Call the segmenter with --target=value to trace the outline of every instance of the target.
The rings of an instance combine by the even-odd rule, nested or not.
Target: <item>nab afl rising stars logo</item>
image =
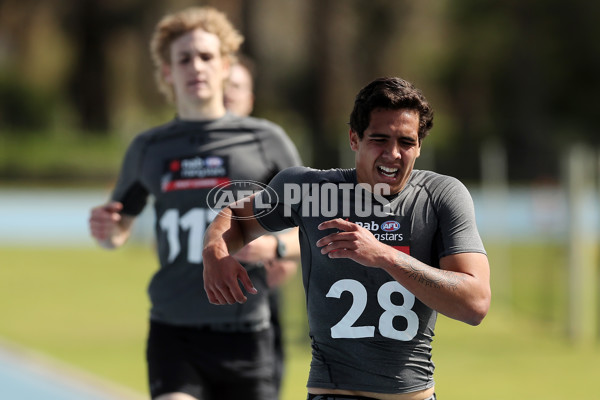
[[[212,156],[206,157],[192,156],[188,157],[168,160],[165,167],[165,172],[162,177],[161,182],[161,188],[163,192],[168,192],[176,190],[181,190],[211,188],[220,185],[229,183],[226,157]]]

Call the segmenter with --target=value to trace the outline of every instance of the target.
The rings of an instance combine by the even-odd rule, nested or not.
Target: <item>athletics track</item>
[[[0,400],[138,400],[147,399],[143,395],[101,380],[86,373],[39,354],[0,340]]]

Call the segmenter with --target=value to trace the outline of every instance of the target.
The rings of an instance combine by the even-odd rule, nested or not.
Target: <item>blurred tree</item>
[[[12,72],[10,73],[4,73],[0,75],[0,128],[9,134],[16,135],[39,133],[50,128],[52,124],[56,101],[50,93],[36,88],[31,85],[21,77]]]
[[[39,87],[34,80],[22,72],[31,70],[27,57],[31,52],[32,35],[31,30],[38,19],[38,14],[42,9],[40,0],[5,0],[0,2],[0,129],[8,134],[22,135],[35,133],[50,128],[52,124],[56,100],[52,92],[46,87]]]
[[[72,0],[64,15],[65,27],[72,40],[74,57],[69,86],[70,97],[80,119],[80,126],[83,131],[98,134],[106,134],[110,127],[110,109],[109,105],[112,87],[108,74],[108,47],[111,41],[111,36],[118,30],[126,26],[138,30],[143,20],[140,16],[149,11],[154,9],[156,1],[152,0],[133,0],[120,2],[100,0],[88,0],[82,1]]]
[[[83,131],[103,133],[118,127],[132,134],[150,123],[147,119],[164,119],[165,103],[154,87],[148,41],[155,24],[165,12],[193,5],[212,5],[226,12],[247,38],[243,48],[257,63],[257,114],[281,123],[310,156],[305,159],[316,167],[327,168],[343,164],[347,143],[347,120],[357,90],[370,80],[380,75],[401,75],[423,88],[436,110],[436,134],[432,136],[436,170],[468,179],[478,180],[479,165],[476,154],[484,141],[493,138],[508,148],[509,178],[522,180],[557,179],[563,144],[578,138],[597,145],[600,140],[594,119],[600,82],[597,72],[600,68],[600,25],[600,3],[574,0],[567,3],[557,0],[441,0],[425,5],[411,1],[309,0],[300,3],[273,0],[0,0],[0,126],[21,129],[46,129],[56,121],[78,125]]]
[[[410,18],[413,17],[412,10],[412,1],[398,0],[391,3],[386,0],[373,0],[369,2],[369,7],[365,7],[364,2],[355,0],[354,5],[358,17],[355,28],[359,32],[353,44],[354,64],[359,81],[365,84],[375,77],[388,75],[389,67],[385,61],[389,60],[388,53],[401,50],[397,38],[406,33]],[[404,76],[403,71],[396,71],[397,75]]]
[[[512,180],[557,180],[560,173],[560,162],[565,143],[578,137],[592,143],[598,143],[597,127],[592,119],[597,102],[596,95],[600,89],[597,72],[600,68],[600,45],[596,38],[600,35],[598,20],[600,9],[599,3],[576,0],[567,3],[559,0],[534,0],[524,1],[502,0],[483,2],[472,0],[459,0],[449,4],[448,15],[453,34],[448,43],[451,48],[447,62],[441,75],[443,88],[452,94],[449,106],[453,110],[460,138],[448,152],[449,156],[440,160],[443,170],[453,174],[475,178],[477,159],[464,156],[477,152],[483,140],[490,136],[498,139],[508,148],[509,176]]]
[[[304,92],[302,106],[310,129],[311,139],[313,146],[313,166],[317,168],[330,168],[339,166],[339,153],[337,149],[338,142],[334,133],[328,130],[328,120],[332,117],[330,98],[329,94],[337,92],[334,77],[335,71],[339,69],[339,59],[335,57],[336,49],[340,46],[339,37],[336,33],[336,19],[340,2],[311,0],[310,5],[311,24],[312,28],[309,32],[309,55],[305,81],[303,82]]]
[[[327,1],[311,0],[307,5],[307,28],[303,33],[307,38],[307,49],[305,54],[298,53],[297,58],[305,62],[303,70],[295,80],[295,84],[287,86],[287,97],[295,100],[294,105],[300,109],[307,122],[312,148],[312,166],[319,168],[330,168],[342,165],[342,153],[348,149],[347,138],[349,116],[357,91],[366,83],[389,69],[387,53],[393,40],[393,33],[402,26],[402,16],[407,2],[403,1],[392,2],[380,0],[370,1],[368,7],[361,1]]]

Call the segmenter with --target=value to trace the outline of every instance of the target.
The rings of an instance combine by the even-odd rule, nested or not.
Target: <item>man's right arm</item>
[[[257,293],[246,271],[242,266],[232,255],[251,241],[269,232],[255,219],[253,211],[253,202],[254,194],[228,206],[221,211],[209,226],[204,236],[203,263],[204,287],[211,304],[223,304],[244,303],[247,299],[241,289],[239,281],[247,292],[251,294]]]
[[[89,224],[90,233],[103,248],[112,249],[119,247],[125,243],[131,234],[132,226],[136,217],[124,215],[120,213],[123,207],[122,203],[113,201],[93,208],[90,213]]]

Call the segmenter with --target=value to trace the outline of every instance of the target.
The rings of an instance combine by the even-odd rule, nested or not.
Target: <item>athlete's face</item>
[[[229,78],[225,86],[224,97],[225,107],[233,113],[242,116],[246,116],[251,114],[253,107],[254,100],[252,80],[250,73],[245,67],[238,64],[234,64],[231,69]]]
[[[391,110],[383,109],[376,109],[371,112],[370,122],[361,140],[354,131],[350,130],[350,139],[351,147],[355,152],[355,159],[358,182],[374,186],[379,183],[388,184],[390,188],[390,193],[394,194],[400,192],[407,182],[416,160],[420,154],[420,143],[418,138],[419,120],[418,111],[406,109]]]
[[[223,85],[229,71],[229,64],[222,56],[220,50],[220,39],[215,35],[200,29],[196,29],[183,35],[172,42],[170,50],[171,54],[171,63],[165,66],[163,71],[166,81],[173,85],[176,100],[178,107],[192,106],[217,101],[222,104]]]

